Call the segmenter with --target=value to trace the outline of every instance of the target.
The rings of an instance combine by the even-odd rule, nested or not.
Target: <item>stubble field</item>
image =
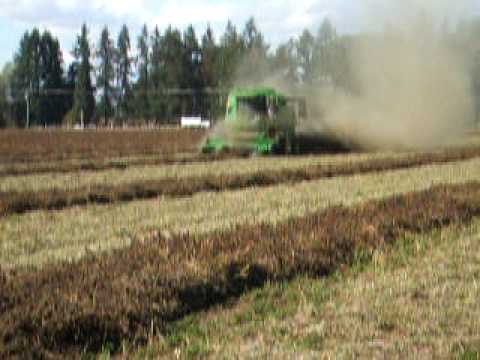
[[[205,133],[179,130],[72,132],[8,132],[0,135],[0,195],[0,357],[61,357],[100,353],[133,354],[153,341],[156,356],[178,350],[185,356],[215,356],[215,349],[203,349],[205,353],[192,351],[188,343],[162,340],[177,333],[176,326],[186,317],[214,308],[218,311],[228,311],[238,298],[266,285],[293,281],[298,278],[323,279],[373,253],[393,246],[399,238],[412,234],[419,236],[450,226],[465,226],[480,217],[480,145],[476,139],[468,139],[457,147],[424,152],[323,154],[315,153],[289,157],[252,158],[200,156],[197,151]]]

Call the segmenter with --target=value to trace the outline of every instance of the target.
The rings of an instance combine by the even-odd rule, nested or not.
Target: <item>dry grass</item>
[[[480,304],[478,300],[480,259],[480,219],[465,227],[453,226],[427,234],[410,235],[400,240],[393,248],[378,250],[368,263],[361,263],[329,278],[318,280],[302,277],[290,283],[271,284],[262,289],[246,295],[232,308],[221,308],[193,316],[176,325],[169,336],[154,340],[151,346],[137,353],[139,359],[147,354],[168,357],[176,354],[183,358],[194,358],[199,355],[210,358],[277,358],[282,359],[299,358],[312,359],[325,358],[420,359],[445,358],[478,359],[480,352]]]
[[[38,266],[55,261],[76,260],[92,252],[106,251],[127,246],[135,239],[147,239],[160,233],[165,235],[183,233],[198,235],[220,230],[227,230],[239,224],[278,223],[292,217],[300,217],[334,205],[354,205],[370,199],[378,199],[398,194],[427,189],[436,184],[457,184],[480,179],[480,159],[445,165],[434,165],[421,168],[307,182],[302,183],[219,193],[201,193],[188,198],[139,201],[118,205],[78,207],[55,212],[41,211],[18,216],[12,216],[0,220],[0,265],[7,267],[26,265]]]
[[[143,155],[120,157],[114,157],[103,159],[71,159],[46,161],[26,162],[0,163],[0,178],[27,176],[45,174],[61,174],[77,172],[81,171],[85,173],[89,172],[113,170],[125,170],[131,167],[153,166],[175,164],[198,163],[222,159],[224,155],[220,156],[208,156],[196,153],[179,153],[170,155],[155,154],[151,155]]]
[[[207,176],[252,174],[257,172],[280,171],[287,169],[293,170],[316,165],[327,166],[338,165],[356,162],[372,160],[408,158],[416,156],[412,153],[403,154],[387,153],[379,153],[375,154],[357,154],[326,156],[278,157],[263,157],[244,159],[234,159],[223,161],[215,161],[207,163],[154,166],[142,166],[120,170],[112,170],[93,172],[77,172],[66,174],[51,174],[3,177],[0,181],[0,192],[25,192],[58,189],[57,190],[72,190],[82,189],[86,187],[123,185],[145,181],[168,179],[177,179]]]
[[[373,266],[361,275],[349,279],[335,289],[335,296],[325,304],[325,312],[318,318],[325,326],[323,334],[327,334],[324,344],[325,353],[379,357],[381,356],[411,358],[415,357],[430,358],[449,357],[458,345],[476,345],[480,351],[480,304],[478,300],[480,267],[480,222],[476,221],[473,225],[463,232],[455,228],[433,234],[429,237],[413,237],[408,240],[413,251],[425,241],[438,244],[414,259],[405,259],[403,254],[377,254]],[[400,267],[392,266],[392,262],[405,264]]]
[[[300,275],[323,277],[354,262],[361,253],[366,257],[381,247],[388,248],[407,233],[419,234],[442,228],[450,224],[467,224],[480,215],[480,182],[456,186],[440,186],[424,191],[361,204],[353,208],[333,207],[302,218],[291,219],[276,226],[263,225],[238,227],[227,233],[215,233],[201,238],[189,236],[167,237],[161,236],[146,243],[136,243],[128,249],[103,256],[89,258],[77,263],[46,267],[42,270],[0,272],[0,352],[3,356],[40,357],[46,353],[63,357],[83,351],[99,351],[109,344],[118,352],[124,339],[139,344],[157,331],[168,334],[168,327],[172,322],[189,314],[230,300],[254,288],[264,285],[266,281],[284,281]]]
[[[301,161],[289,163],[288,159],[278,159],[263,166],[244,166],[237,172],[233,169],[239,160],[230,162],[222,163],[217,172],[215,166],[208,167],[206,174],[201,166],[197,176],[189,176],[191,166],[177,167],[182,170],[176,177],[167,176],[168,172],[162,178],[134,178],[129,182],[115,182],[116,176],[112,174],[108,176],[105,183],[87,183],[69,188],[56,187],[47,189],[40,189],[20,191],[0,192],[0,216],[4,216],[42,209],[51,210],[57,210],[78,205],[86,205],[96,203],[100,204],[132,201],[138,199],[146,199],[161,196],[182,197],[205,191],[221,191],[242,189],[254,186],[269,186],[283,184],[291,184],[300,182],[333,177],[409,168],[436,163],[446,163],[474,158],[480,155],[480,149],[464,149],[451,152],[416,154],[387,158],[365,157],[369,160],[364,160],[360,156],[353,160],[349,157],[325,158],[313,158],[320,162],[305,163]],[[45,184],[50,179],[45,176]]]
[[[185,152],[197,152],[200,143],[205,135],[205,131],[178,129],[165,129],[161,130],[89,130],[83,131],[61,130],[0,130],[0,163],[8,163],[21,161],[32,162],[68,159],[102,159],[113,157],[152,154],[173,154]]]

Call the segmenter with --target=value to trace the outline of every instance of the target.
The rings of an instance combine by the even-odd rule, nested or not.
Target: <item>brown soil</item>
[[[74,163],[68,160],[54,163],[54,165],[42,163],[37,164],[33,163],[29,164],[28,167],[22,166],[18,166],[18,163],[5,166],[0,171],[0,177],[33,175],[38,174],[57,174],[79,172],[93,172],[109,170],[124,170],[133,167],[168,165],[178,165],[196,163],[203,163],[244,157],[240,154],[233,154],[229,153],[213,154],[208,155],[195,153],[196,154],[171,155],[167,155],[163,157],[130,159],[126,160],[96,159],[82,161]]]
[[[40,270],[20,270],[0,273],[0,358],[17,356],[21,358],[74,356],[83,351],[99,351],[105,343],[118,350],[123,339],[140,345],[151,335],[151,331],[168,331],[168,324],[184,315],[233,299],[251,288],[261,286],[267,281],[287,280],[297,275],[324,276],[344,265],[351,263],[360,251],[367,254],[373,249],[387,245],[409,232],[420,233],[452,224],[463,224],[480,215],[480,182],[463,185],[435,187],[429,190],[378,201],[372,201],[353,208],[334,207],[303,218],[292,219],[280,225],[240,226],[228,233],[219,233],[201,237],[187,236],[166,237],[160,236],[144,243],[136,242],[130,248],[99,256],[85,259],[78,263],[52,265]]]
[[[198,146],[206,134],[204,130],[170,129],[162,130],[89,130],[83,131],[61,130],[4,130],[0,131],[0,163],[50,161],[54,160],[75,159],[107,159],[113,157],[121,157],[137,155],[152,155],[185,153],[198,151]]]
[[[470,159],[480,156],[480,148],[478,149],[461,149],[445,151],[440,153],[423,154],[413,155],[407,158],[373,160],[336,165],[314,165],[299,169],[272,171],[259,171],[253,174],[208,176],[177,179],[165,179],[110,186],[92,186],[75,190],[54,189],[50,190],[33,192],[0,192],[0,216],[6,216],[36,210],[57,210],[73,206],[78,206],[90,204],[100,204],[133,201],[131,200],[154,198],[160,196],[169,196],[173,197],[190,196],[196,193],[206,191],[221,191],[241,189],[253,186],[266,186],[312,180],[329,177],[345,176],[366,173],[402,169],[437,163],[444,163]]]

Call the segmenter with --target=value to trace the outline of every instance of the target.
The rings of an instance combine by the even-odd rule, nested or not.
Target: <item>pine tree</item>
[[[279,45],[277,49],[274,56],[271,61],[272,73],[276,74],[280,73],[282,83],[287,84],[290,86],[296,85],[298,82],[298,74],[299,62],[297,56],[297,45],[295,39],[290,39],[287,43]]]
[[[32,123],[34,123],[41,126],[40,111],[41,106],[40,101],[41,75],[41,36],[39,30],[36,28],[34,28],[30,36],[30,51],[31,61],[32,69],[31,67],[30,90],[30,109],[32,112]]]
[[[40,41],[40,50],[41,68],[40,72],[41,86],[43,94],[40,98],[41,106],[39,110],[40,118],[45,125],[61,125],[64,116],[69,110],[69,100],[70,94],[61,92],[66,89],[63,74],[63,58],[58,39],[54,38],[50,32],[46,31],[42,35]]]
[[[201,45],[202,57],[201,66],[202,82],[206,88],[217,88],[219,85],[219,49],[216,44],[213,31],[209,24],[206,30],[205,34],[203,35]],[[204,103],[202,111],[209,119],[215,120],[220,111],[218,102],[216,102],[214,98],[208,97]]]
[[[184,97],[182,105],[183,105],[182,114],[200,114],[201,97],[201,91],[203,84],[201,73],[201,55],[200,46],[194,29],[191,24],[184,33],[183,40],[184,53],[183,54],[183,80],[181,86],[187,89],[192,89],[194,93],[191,97]]]
[[[320,81],[324,83],[336,84],[338,82],[339,74],[339,64],[337,61],[343,60],[339,58],[339,45],[336,31],[331,22],[327,19],[325,19],[320,28],[316,39],[315,50],[315,66],[316,74]]]
[[[160,45],[161,71],[162,84],[165,89],[176,89],[185,85],[185,73],[183,64],[181,60],[184,58],[184,48],[181,34],[179,30],[168,27],[161,39]],[[181,99],[178,97],[170,97],[167,99],[163,99],[162,104],[165,111],[164,114],[165,120],[170,122],[173,121],[176,116],[182,112]]]
[[[145,24],[142,29],[141,35],[138,38],[138,42],[137,46],[138,54],[137,66],[138,70],[138,81],[136,85],[136,99],[137,115],[144,120],[148,120],[150,117],[150,103],[149,99],[150,81],[150,43],[147,25]]]
[[[200,72],[201,56],[201,51],[199,43],[194,29],[190,24],[184,34],[183,40],[184,54],[184,82],[183,87],[188,88],[197,88],[201,86],[201,76]]]
[[[221,39],[220,44],[221,44],[220,49],[218,69],[219,85],[226,88],[233,86],[234,78],[237,69],[244,55],[245,49],[244,42],[242,36],[238,33],[236,28],[231,21],[228,21],[225,32]]]
[[[162,71],[163,67],[162,52],[162,39],[158,27],[155,27],[151,40],[152,53],[151,56],[150,82],[149,87],[149,96],[148,96],[151,108],[152,114],[157,124],[159,123],[163,115],[163,106],[161,92],[163,85],[163,76]]]
[[[246,24],[243,33],[243,39],[245,47],[245,54],[238,69],[237,82],[241,84],[247,84],[249,85],[262,82],[268,74],[269,67],[268,60],[268,51],[269,47],[266,43],[263,35],[257,27],[254,18],[250,18]]]
[[[205,33],[202,38],[202,43],[201,47],[202,55],[201,71],[202,71],[203,82],[206,87],[216,87],[218,83],[217,81],[218,57],[218,48],[215,43],[214,33],[210,25],[207,28]]]
[[[91,75],[92,68],[90,60],[91,56],[91,52],[88,37],[88,30],[86,24],[82,25],[81,34],[78,36],[73,54],[77,63],[77,70],[75,82],[74,103],[74,118],[83,125],[88,125],[91,121],[93,117],[95,103],[92,84]]]
[[[26,114],[27,107],[25,103],[19,100],[24,98],[24,96],[31,96],[31,91],[33,80],[33,62],[31,48],[31,41],[30,34],[27,30],[20,41],[19,48],[14,57],[14,73],[12,81],[12,94],[17,101],[15,108],[16,120],[16,126],[28,126],[27,121],[27,117],[29,118],[31,114]]]
[[[59,42],[47,30],[42,34],[35,27],[30,33],[26,32],[22,38],[19,48],[14,60],[14,67],[11,84],[12,96],[17,100],[15,112],[17,116],[17,125],[22,126],[27,125],[25,120],[29,119],[29,125],[46,125],[59,124],[68,108],[65,94],[57,94],[56,91],[64,89],[63,68],[63,60]],[[18,99],[24,99],[25,95],[28,100],[28,105]],[[25,113],[29,108],[29,115]]]
[[[115,55],[115,50],[114,45],[109,33],[108,27],[105,27],[102,31],[97,53],[99,60],[97,71],[98,75],[96,80],[98,89],[101,90],[101,100],[98,108],[100,113],[102,113],[104,118],[105,124],[113,113],[114,89],[113,84],[115,77],[114,61]]]
[[[39,101],[40,85],[40,31],[35,27],[30,34],[28,30],[23,36],[20,43],[20,47],[15,56],[14,62],[15,66],[14,83],[15,92],[17,97],[28,96],[28,106],[29,114],[21,115],[21,120],[27,127],[38,122],[40,105]],[[29,118],[29,124],[25,123]]]
[[[302,79],[303,83],[307,85],[311,85],[314,79],[314,67],[315,45],[315,40],[312,34],[308,30],[304,30],[297,43],[297,53],[298,63],[302,71]]]
[[[118,37],[117,46],[117,77],[118,95],[117,116],[124,121],[131,115],[132,93],[131,81],[132,71],[132,58],[130,54],[131,46],[128,26],[123,25]]]
[[[7,122],[8,116],[7,111],[8,109],[7,94],[8,81],[5,69],[0,73],[0,128],[4,128],[7,127]]]

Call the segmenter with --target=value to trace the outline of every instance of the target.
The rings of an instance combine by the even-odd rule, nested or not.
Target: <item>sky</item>
[[[60,39],[66,63],[70,61],[75,39],[83,22],[88,24],[90,31],[90,41],[97,44],[101,28],[107,25],[115,36],[122,24],[127,24],[131,32],[131,37],[134,44],[142,25],[146,23],[150,29],[157,25],[163,30],[170,24],[183,30],[189,24],[193,24],[199,37],[209,23],[217,34],[222,34],[229,18],[240,30],[249,17],[253,16],[268,42],[274,46],[294,36],[298,36],[306,27],[314,33],[325,18],[329,18],[341,33],[354,33],[372,24],[379,18],[388,20],[406,12],[421,9],[434,13],[439,17],[451,16],[455,18],[480,14],[480,0],[292,0],[101,0],[0,0],[0,69],[7,62],[12,60],[22,35],[26,31],[36,27],[49,30]]]

